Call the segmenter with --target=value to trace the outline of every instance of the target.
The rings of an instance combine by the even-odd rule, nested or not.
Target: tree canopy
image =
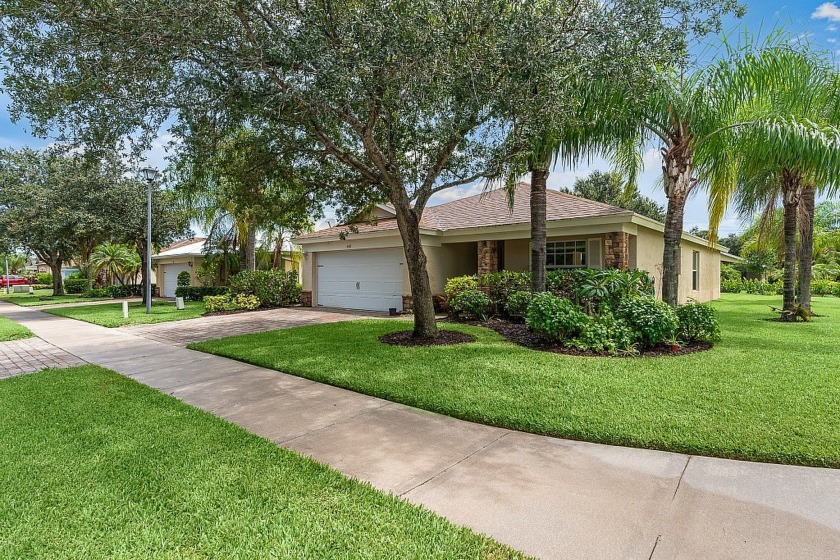
[[[594,171],[584,178],[576,179],[572,189],[564,189],[564,191],[574,195],[627,209],[657,221],[664,222],[665,218],[664,208],[651,198],[643,196],[635,185],[633,189],[628,192],[624,178],[616,172],[608,172]]]

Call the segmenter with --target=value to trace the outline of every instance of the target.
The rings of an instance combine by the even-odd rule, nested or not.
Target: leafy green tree
[[[120,284],[124,284],[123,276],[131,274],[135,268],[138,261],[138,255],[133,249],[125,245],[116,243],[105,242],[95,248],[90,257],[90,263],[95,267],[95,274],[104,273],[107,285],[113,285],[117,280]]]
[[[637,188],[629,192],[621,175],[615,172],[606,172],[594,171],[588,177],[576,179],[572,189],[564,189],[564,192],[578,196],[627,209],[657,221],[664,222],[665,216],[664,209],[653,200],[642,195]]]
[[[105,191],[118,176],[119,170],[106,162],[89,162],[79,155],[65,155],[53,150],[39,152],[29,149],[0,151],[0,183],[5,186],[0,191],[0,235],[34,253],[50,267],[53,277],[54,294],[63,295],[62,265],[76,255],[82,253],[89,240],[99,237],[107,227],[96,201],[96,194]]]
[[[559,86],[571,76],[587,76],[593,59],[632,63],[654,48],[671,57],[686,34],[677,15],[698,3],[690,0],[631,0],[609,3],[573,0],[514,2],[507,0],[417,0],[410,2],[221,2],[205,0],[161,0],[100,2],[95,0],[7,0],[0,9],[5,25],[2,40],[10,70],[4,77],[16,114],[27,114],[37,132],[66,131],[92,145],[115,145],[129,134],[141,149],[173,115],[187,127],[217,116],[224,124],[250,122],[297,151],[295,170],[306,183],[330,196],[340,208],[356,209],[387,199],[393,204],[405,253],[413,299],[415,336],[435,336],[437,331],[425,255],[420,240],[420,219],[429,199],[434,193],[493,175],[513,147],[523,145],[512,136],[513,107],[533,96],[532,84]],[[527,113],[549,115],[556,105],[527,104]],[[734,5],[734,1],[710,1],[702,4]]]

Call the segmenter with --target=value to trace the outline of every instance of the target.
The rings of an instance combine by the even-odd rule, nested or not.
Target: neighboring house
[[[727,264],[734,265],[739,264],[743,262],[743,258],[739,256],[726,252],[721,252],[720,259],[722,264]]]
[[[169,297],[174,298],[179,273],[186,271],[190,273],[191,285],[200,285],[195,271],[204,263],[204,253],[206,238],[196,237],[175,243],[163,249],[158,253],[152,256],[154,276],[160,279],[159,285],[159,294],[163,297]],[[293,251],[283,251],[281,260],[285,271],[297,270],[300,274],[298,263]]]
[[[47,273],[51,273],[51,269],[49,265],[36,257],[32,257],[27,263],[23,270],[33,274]],[[66,280],[72,274],[79,272],[77,264],[72,260],[69,261],[62,266],[62,278]]]
[[[337,226],[299,236],[292,241],[303,248],[303,301],[310,305],[372,310],[402,309],[410,305],[410,287],[401,240],[392,208],[380,204],[375,213],[377,222]],[[445,281],[454,276],[492,272],[503,269],[521,271],[530,269],[530,185],[521,182],[516,188],[512,210],[505,191],[497,190],[426,208],[421,219],[421,240],[427,259],[431,287],[434,294],[442,294]],[[661,292],[662,258],[664,249],[663,224],[621,208],[549,190],[547,196],[548,269],[577,267],[643,269],[654,277],[658,297]],[[725,248],[684,232],[681,245],[680,300],[708,301],[719,297],[721,253]]]
[[[190,274],[191,285],[198,285],[198,280],[194,271],[202,265],[204,257],[203,252],[206,238],[192,238],[183,241],[177,242],[163,249],[158,253],[152,256],[153,267],[156,274],[158,288],[160,296],[174,298],[179,273],[186,271]]]

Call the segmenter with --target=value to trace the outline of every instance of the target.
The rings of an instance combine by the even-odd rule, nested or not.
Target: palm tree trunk
[[[530,209],[531,215],[531,287],[533,292],[543,292],[546,288],[546,198],[547,180],[549,173],[549,169],[531,169]]]
[[[246,263],[245,269],[251,271],[256,270],[256,229],[252,224],[248,230],[246,240]]]
[[[663,177],[666,194],[668,200],[664,233],[664,242],[662,284],[662,300],[675,308],[679,302],[679,282],[681,258],[681,241],[683,230],[685,205],[694,183],[691,176],[692,166],[690,157],[683,155],[685,146],[676,145],[669,148],[663,159]]]
[[[797,213],[802,190],[800,174],[787,170],[782,171],[782,180],[784,223],[784,271],[783,310],[793,310],[796,305],[796,261]],[[784,319],[790,315],[781,315]],[[789,317],[795,318],[795,314]]]
[[[413,337],[428,338],[436,337],[438,333],[434,309],[433,298],[427,268],[427,259],[423,250],[420,237],[419,226],[420,217],[414,209],[410,207],[410,203],[402,188],[394,188],[390,198],[395,209],[398,226],[403,243],[410,284],[414,322]]]
[[[799,205],[799,244],[800,248],[799,263],[799,302],[801,306],[809,311],[811,310],[811,282],[813,258],[815,206],[815,189],[813,185],[804,185]]]

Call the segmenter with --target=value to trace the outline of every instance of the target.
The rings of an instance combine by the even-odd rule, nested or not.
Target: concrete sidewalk
[[[584,443],[534,435],[469,423],[249,365],[134,336],[124,329],[108,329],[9,305],[0,305],[0,313],[27,326],[41,338],[87,361],[103,365],[238,424],[285,447],[291,448],[443,515],[523,551],[542,558],[840,558],[840,470],[762,464]]]

